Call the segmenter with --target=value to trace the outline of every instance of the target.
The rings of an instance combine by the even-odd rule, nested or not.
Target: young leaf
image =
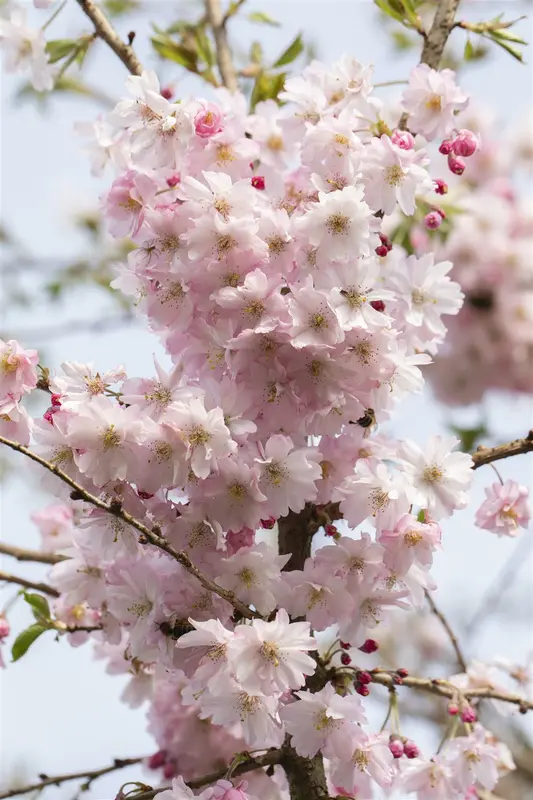
[[[381,11],[392,18],[402,23],[404,22],[404,18],[403,14],[399,11],[394,9],[387,0],[374,0],[374,2]]]
[[[268,14],[264,12],[259,11],[257,12],[251,12],[248,16],[248,21],[262,24],[266,24],[275,27],[279,27],[280,23],[274,19]]]
[[[277,75],[268,74],[262,71],[256,79],[252,92],[251,101],[251,111],[255,109],[257,103],[269,99],[277,99],[279,92],[283,89],[285,81],[286,73],[282,73]]]
[[[48,601],[41,595],[25,592],[23,594],[26,603],[30,606],[35,617],[38,622],[50,620],[51,616]]]
[[[159,34],[151,38],[152,45],[158,54],[164,58],[177,63],[194,73],[198,73],[197,57],[197,53],[191,49],[173,40],[170,36],[163,34]]]
[[[52,40],[47,42],[46,47],[46,51],[48,54],[49,62],[53,64],[71,54],[75,50],[78,45],[78,41],[74,39],[59,39],[57,40]]]
[[[492,41],[493,41],[517,60],[523,63],[523,56],[522,51],[502,39],[498,37],[493,33],[491,36]]]
[[[204,63],[209,67],[213,67],[215,63],[215,55],[210,41],[203,26],[197,26],[194,30],[194,36],[198,54]]]
[[[273,68],[278,68],[291,63],[303,52],[304,46],[301,34],[298,34],[297,36],[284,52],[280,56],[273,65]]]
[[[251,63],[256,64],[262,64],[263,60],[263,49],[259,41],[253,41],[250,50],[250,59]]]
[[[35,623],[28,628],[20,633],[13,644],[12,649],[12,655],[13,661],[17,661],[22,657],[41,634],[45,632],[48,628],[39,623]]]

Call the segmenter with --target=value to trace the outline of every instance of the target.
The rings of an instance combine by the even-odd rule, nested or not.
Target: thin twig
[[[143,71],[142,65],[131,46],[122,40],[108,19],[98,5],[91,0],[76,0],[84,12],[92,21],[96,32],[100,39],[106,42],[133,75],[141,75]]]
[[[237,73],[233,61],[225,24],[226,20],[222,11],[220,0],[205,0],[206,14],[215,39],[217,62],[221,78],[224,85],[229,91],[234,92],[238,91],[238,86]]]
[[[37,582],[33,582],[21,577],[13,575],[0,571],[0,582],[16,584],[28,589],[32,589],[49,595],[53,597],[59,597],[60,593],[52,587],[46,584]]]
[[[39,782],[21,787],[8,790],[0,793],[0,800],[6,800],[9,798],[35,791],[40,791],[46,787],[55,785],[58,786],[66,782],[82,779],[86,779],[89,783],[100,777],[110,773],[142,762],[144,758],[115,759],[112,765],[99,769],[53,776],[41,775]]]
[[[0,442],[15,451],[23,454],[55,475],[74,490],[76,497],[112,515],[121,519],[127,524],[136,529],[141,535],[141,541],[148,542],[165,552],[178,562],[208,590],[216,594],[228,602],[245,617],[249,619],[260,616],[254,612],[231,592],[220,586],[203,574],[191,561],[189,557],[185,552],[175,550],[172,546],[161,534],[160,528],[155,525],[150,529],[122,508],[121,504],[112,502],[108,503],[90,493],[55,465],[47,461],[17,442],[0,436]]]
[[[281,749],[270,749],[264,755],[248,758],[239,763],[233,771],[232,769],[232,775],[236,777],[240,775],[257,769],[274,765],[281,762],[283,754]],[[228,766],[195,780],[186,782],[190,789],[196,789],[213,783],[222,778],[224,778],[228,771]],[[167,785],[144,792],[135,795],[135,800],[151,800],[158,794],[173,787]]]
[[[525,438],[516,440],[490,448],[482,446],[479,446],[472,456],[474,463],[474,469],[494,461],[533,451],[533,430],[531,430]]]
[[[456,636],[443,612],[441,612],[435,603],[429,591],[427,589],[423,592],[432,611],[439,620],[447,633],[456,655],[457,661],[463,672],[467,672],[467,664]]]
[[[15,546],[0,543],[0,554],[10,556],[19,561],[26,562],[35,562],[53,565],[67,559],[67,557],[62,555],[51,553],[46,553],[29,549],[22,548]]]

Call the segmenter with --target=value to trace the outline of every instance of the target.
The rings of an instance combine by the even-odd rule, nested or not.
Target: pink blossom
[[[403,110],[410,115],[410,128],[429,140],[449,134],[454,127],[456,112],[464,110],[468,104],[468,98],[455,83],[455,74],[452,70],[446,69],[438,71],[429,67],[425,64],[420,64],[412,70],[408,86],[402,96]]]
[[[476,526],[494,532],[500,536],[504,535],[512,537],[517,536],[517,527],[528,528],[531,512],[528,500],[529,492],[527,488],[513,480],[506,480],[503,484],[496,482],[490,487],[485,488],[486,498],[476,513]]]
[[[388,746],[388,735],[384,733],[374,736],[369,736],[362,731],[352,734],[351,751],[349,758],[335,759],[335,764],[332,775],[335,784],[345,787],[351,792],[355,790],[359,772],[370,776],[380,787],[386,787],[391,785],[393,777],[393,757]]]
[[[38,362],[38,355],[36,350],[25,350],[15,339],[5,342],[0,339],[0,400],[5,400],[8,395],[13,399],[19,400],[23,395],[34,389],[37,383],[36,367]]]
[[[113,236],[119,237],[129,235],[135,236],[139,231],[143,223],[146,208],[154,199],[157,186],[153,180],[146,175],[129,170],[125,175],[115,180],[104,201],[106,214],[112,222],[110,229]]]
[[[41,510],[33,513],[30,517],[34,523],[38,526],[42,539],[42,546],[45,551],[58,551],[68,546],[72,543],[73,521],[73,511],[71,507],[64,504],[52,504]]]
[[[260,465],[261,471],[259,487],[266,497],[267,510],[275,517],[286,515],[290,509],[297,512],[304,508],[305,502],[315,498],[317,492],[315,483],[321,478],[322,471],[318,463],[318,452],[308,448],[295,448],[291,438],[280,435],[274,435],[266,442],[262,459],[256,457],[255,461]]]
[[[221,111],[214,103],[206,103],[198,112],[194,119],[195,133],[202,138],[208,138],[220,132],[223,128],[223,116]]]
[[[399,519],[394,529],[389,531],[385,530],[381,531],[378,540],[384,547],[386,551],[384,558],[385,564],[399,574],[405,574],[409,569],[414,561],[427,568],[431,566],[433,559],[433,552],[440,547],[441,539],[441,529],[436,522],[421,523],[412,514],[406,514]]]
[[[249,796],[246,792],[248,785],[248,781],[240,781],[235,787],[230,781],[224,780],[219,780],[213,790],[212,798],[218,800],[249,800]]]

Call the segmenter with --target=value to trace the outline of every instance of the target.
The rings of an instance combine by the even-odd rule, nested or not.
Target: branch
[[[425,596],[432,611],[442,624],[450,640],[456,655],[457,661],[463,672],[467,672],[467,664],[457,638],[444,614],[439,609],[435,603],[429,591],[425,588],[424,592]]]
[[[425,64],[434,69],[438,69],[443,52],[451,31],[454,26],[455,16],[461,0],[440,0],[437,5],[435,16],[431,27],[426,37],[421,57],[420,63]]]
[[[490,448],[482,446],[479,446],[472,456],[474,463],[474,469],[497,460],[499,460],[533,451],[533,430],[531,430],[525,438],[516,440]]]
[[[156,525],[151,529],[135,518],[128,512],[122,509],[121,503],[113,502],[108,503],[91,494],[64,472],[55,465],[47,461],[19,443],[0,436],[0,442],[13,450],[23,454],[55,475],[74,490],[76,498],[84,501],[112,515],[121,519],[127,524],[136,529],[141,535],[139,542],[144,543],[149,542],[156,547],[164,551],[183,566],[185,570],[194,576],[205,588],[221,597],[229,603],[245,617],[249,619],[259,616],[233,594],[217,584],[202,573],[191,561],[189,557],[185,552],[175,550],[161,534],[161,529]]]
[[[53,597],[59,597],[60,593],[52,587],[43,583],[33,582],[21,577],[13,575],[0,571],[0,582],[12,583],[19,585],[27,589],[32,589],[49,595]]]
[[[131,45],[127,44],[123,42],[114,28],[101,9],[91,0],[76,0],[85,14],[90,18],[93,23],[97,36],[107,43],[109,46],[133,75],[141,75],[143,71],[142,65],[138,59]]]
[[[220,0],[205,0],[206,14],[215,39],[217,62],[222,81],[225,87],[232,92],[236,92],[238,88],[237,74],[233,63],[231,51],[229,46],[225,24],[226,20],[222,12]]]
[[[19,561],[26,562],[35,562],[53,565],[61,561],[66,560],[67,557],[62,555],[50,553],[46,553],[29,549],[20,548],[15,546],[0,543],[0,554],[10,556]]]
[[[40,782],[9,790],[0,793],[0,800],[5,800],[12,797],[36,791],[40,791],[49,786],[56,785],[58,786],[63,783],[79,779],[87,779],[87,786],[96,779],[107,774],[142,762],[144,758],[131,758],[127,759],[115,759],[112,765],[96,770],[73,773],[49,777],[43,774],[39,776],[41,778]]]
[[[281,750],[275,749],[270,749],[263,756],[248,757],[237,765],[231,772],[232,776],[236,777],[247,772],[281,763],[283,755]],[[197,789],[213,783],[227,775],[228,771],[228,766],[195,780],[186,783],[192,789]],[[135,794],[135,800],[151,800],[158,794],[164,791],[171,790],[172,786],[166,785],[140,793]],[[2,796],[0,794],[0,800],[2,800]]]

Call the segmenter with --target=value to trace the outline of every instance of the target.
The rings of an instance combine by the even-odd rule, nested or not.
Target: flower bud
[[[329,537],[334,537],[338,534],[338,530],[336,526],[333,524],[329,523],[324,526],[325,535]]]
[[[405,740],[403,745],[405,754],[408,759],[412,759],[416,758],[420,755],[420,751],[416,743],[411,740]]]
[[[374,300],[370,302],[370,304],[375,310],[380,312],[384,312],[386,307],[384,302],[381,300]]]
[[[160,750],[151,756],[148,760],[147,765],[149,769],[158,769],[164,765],[168,756],[164,750]]]
[[[443,140],[439,148],[439,152],[443,155],[449,155],[452,153],[453,149],[453,141],[451,140]]]
[[[163,775],[167,780],[172,778],[176,776],[177,771],[176,770],[176,765],[171,761],[169,761],[164,764]]]
[[[178,173],[174,173],[166,179],[166,182],[169,188],[174,188],[180,181],[180,174]]]
[[[448,184],[444,180],[440,179],[434,179],[434,189],[436,193],[440,195],[444,195],[448,193]]]
[[[375,640],[371,639],[366,639],[363,645],[358,648],[362,652],[369,654],[376,652],[379,648],[378,644]]]
[[[451,716],[456,716],[459,712],[459,708],[456,704],[451,702],[448,706],[447,711],[447,713]]]
[[[469,157],[473,155],[479,147],[479,139],[473,132],[467,129],[459,130],[459,131],[456,137],[453,139],[452,150],[455,155],[463,157]]]
[[[350,649],[351,645],[350,643],[341,641],[340,642],[341,649],[342,648],[346,650]]]
[[[365,684],[358,684],[356,685],[355,686],[355,691],[360,695],[365,697],[369,695],[370,691],[369,687]]]
[[[273,529],[277,521],[275,517],[271,516],[269,518],[260,520],[262,528],[269,530]]]
[[[388,746],[394,758],[398,759],[402,757],[404,753],[404,747],[403,742],[399,738],[391,736]]]
[[[352,659],[348,653],[342,653],[340,659],[342,664],[346,666],[350,664]]]
[[[388,252],[388,248],[384,245],[381,245],[377,247],[375,251],[378,256],[383,257],[387,256],[389,251]]]
[[[205,107],[198,112],[194,121],[196,135],[202,138],[209,138],[218,133],[223,129],[222,118],[222,113],[218,107],[212,103],[208,103]]]
[[[260,190],[265,190],[266,185],[264,176],[253,176],[251,179],[251,184],[253,188]]]
[[[443,218],[435,209],[426,215],[424,219],[424,223],[426,228],[430,230],[435,230],[439,228],[442,224]]]
[[[408,131],[404,131],[397,129],[392,132],[391,141],[402,150],[411,150],[414,148],[415,142],[413,135]]]
[[[0,614],[0,640],[4,639],[9,635],[10,631],[10,626],[8,621],[4,615]]]
[[[59,394],[53,393],[51,396],[51,405],[54,407],[60,407],[61,405],[61,395]]]
[[[461,718],[462,722],[467,723],[473,723],[477,721],[477,714],[475,710],[472,706],[467,706],[462,709],[461,714]]]
[[[357,677],[358,681],[362,684],[368,684],[372,682],[372,676],[369,672],[365,670],[362,670],[357,673]]]
[[[163,98],[169,101],[173,98],[174,94],[173,88],[169,87],[162,87],[160,93]]]
[[[408,677],[409,674],[407,669],[403,668],[398,668],[396,671],[396,673],[399,677],[404,678]]]
[[[466,167],[465,163],[462,159],[450,154],[448,157],[448,166],[451,172],[456,175],[462,175]]]

